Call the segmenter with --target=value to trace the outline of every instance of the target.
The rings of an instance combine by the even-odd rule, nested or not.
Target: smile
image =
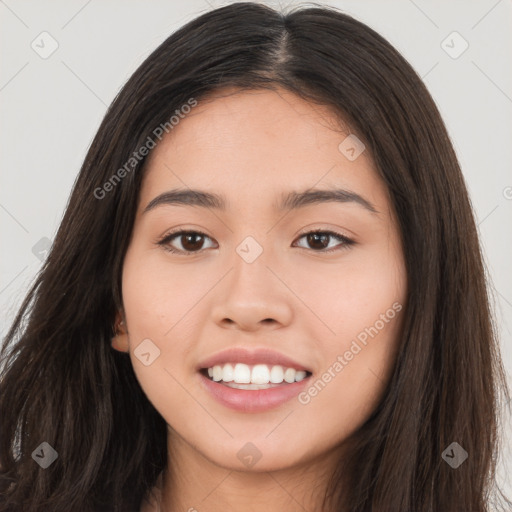
[[[278,386],[284,383],[289,384],[301,381],[308,376],[309,372],[279,365],[273,365],[261,364],[249,365],[242,363],[227,363],[223,365],[217,365],[207,368],[206,373],[211,380],[222,383],[232,388],[251,390],[267,389],[273,387]]]

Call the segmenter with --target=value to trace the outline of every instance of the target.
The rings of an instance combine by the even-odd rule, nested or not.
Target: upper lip
[[[260,348],[250,349],[239,347],[234,347],[215,354],[202,361],[198,366],[198,370],[212,367],[216,365],[222,365],[226,363],[243,363],[249,365],[261,364],[274,365],[280,365],[287,368],[292,368],[299,370],[311,372],[308,368],[288,357],[273,350],[266,348]]]

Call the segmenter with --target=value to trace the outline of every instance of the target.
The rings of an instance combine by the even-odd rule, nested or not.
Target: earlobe
[[[120,312],[117,313],[113,332],[114,330],[114,335],[111,340],[111,344],[113,349],[123,352],[129,352],[128,333],[122,316]]]
[[[126,333],[124,336],[120,334],[112,338],[111,343],[113,349],[123,352],[129,352],[129,346],[127,337]]]

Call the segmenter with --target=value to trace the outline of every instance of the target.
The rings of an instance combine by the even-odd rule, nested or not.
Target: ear
[[[114,326],[115,334],[111,341],[112,348],[121,352],[129,352],[129,345],[128,334],[125,323],[123,314],[119,311],[116,315]]]

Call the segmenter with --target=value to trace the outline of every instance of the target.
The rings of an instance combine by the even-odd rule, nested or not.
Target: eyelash
[[[208,235],[200,231],[194,230],[186,231],[188,230],[178,230],[167,234],[156,243],[164,248],[163,249],[169,252],[186,256],[192,256],[199,253],[203,250],[193,251],[184,251],[173,248],[168,244],[175,238],[179,238],[180,235],[192,234],[199,235],[210,238]],[[355,244],[355,241],[339,233],[328,230],[312,230],[300,235],[299,239],[311,234],[316,234],[327,235],[337,239],[342,242],[341,246],[336,246],[336,247],[324,250],[318,250],[310,249],[314,252],[319,253],[330,253],[339,250],[343,250]]]

